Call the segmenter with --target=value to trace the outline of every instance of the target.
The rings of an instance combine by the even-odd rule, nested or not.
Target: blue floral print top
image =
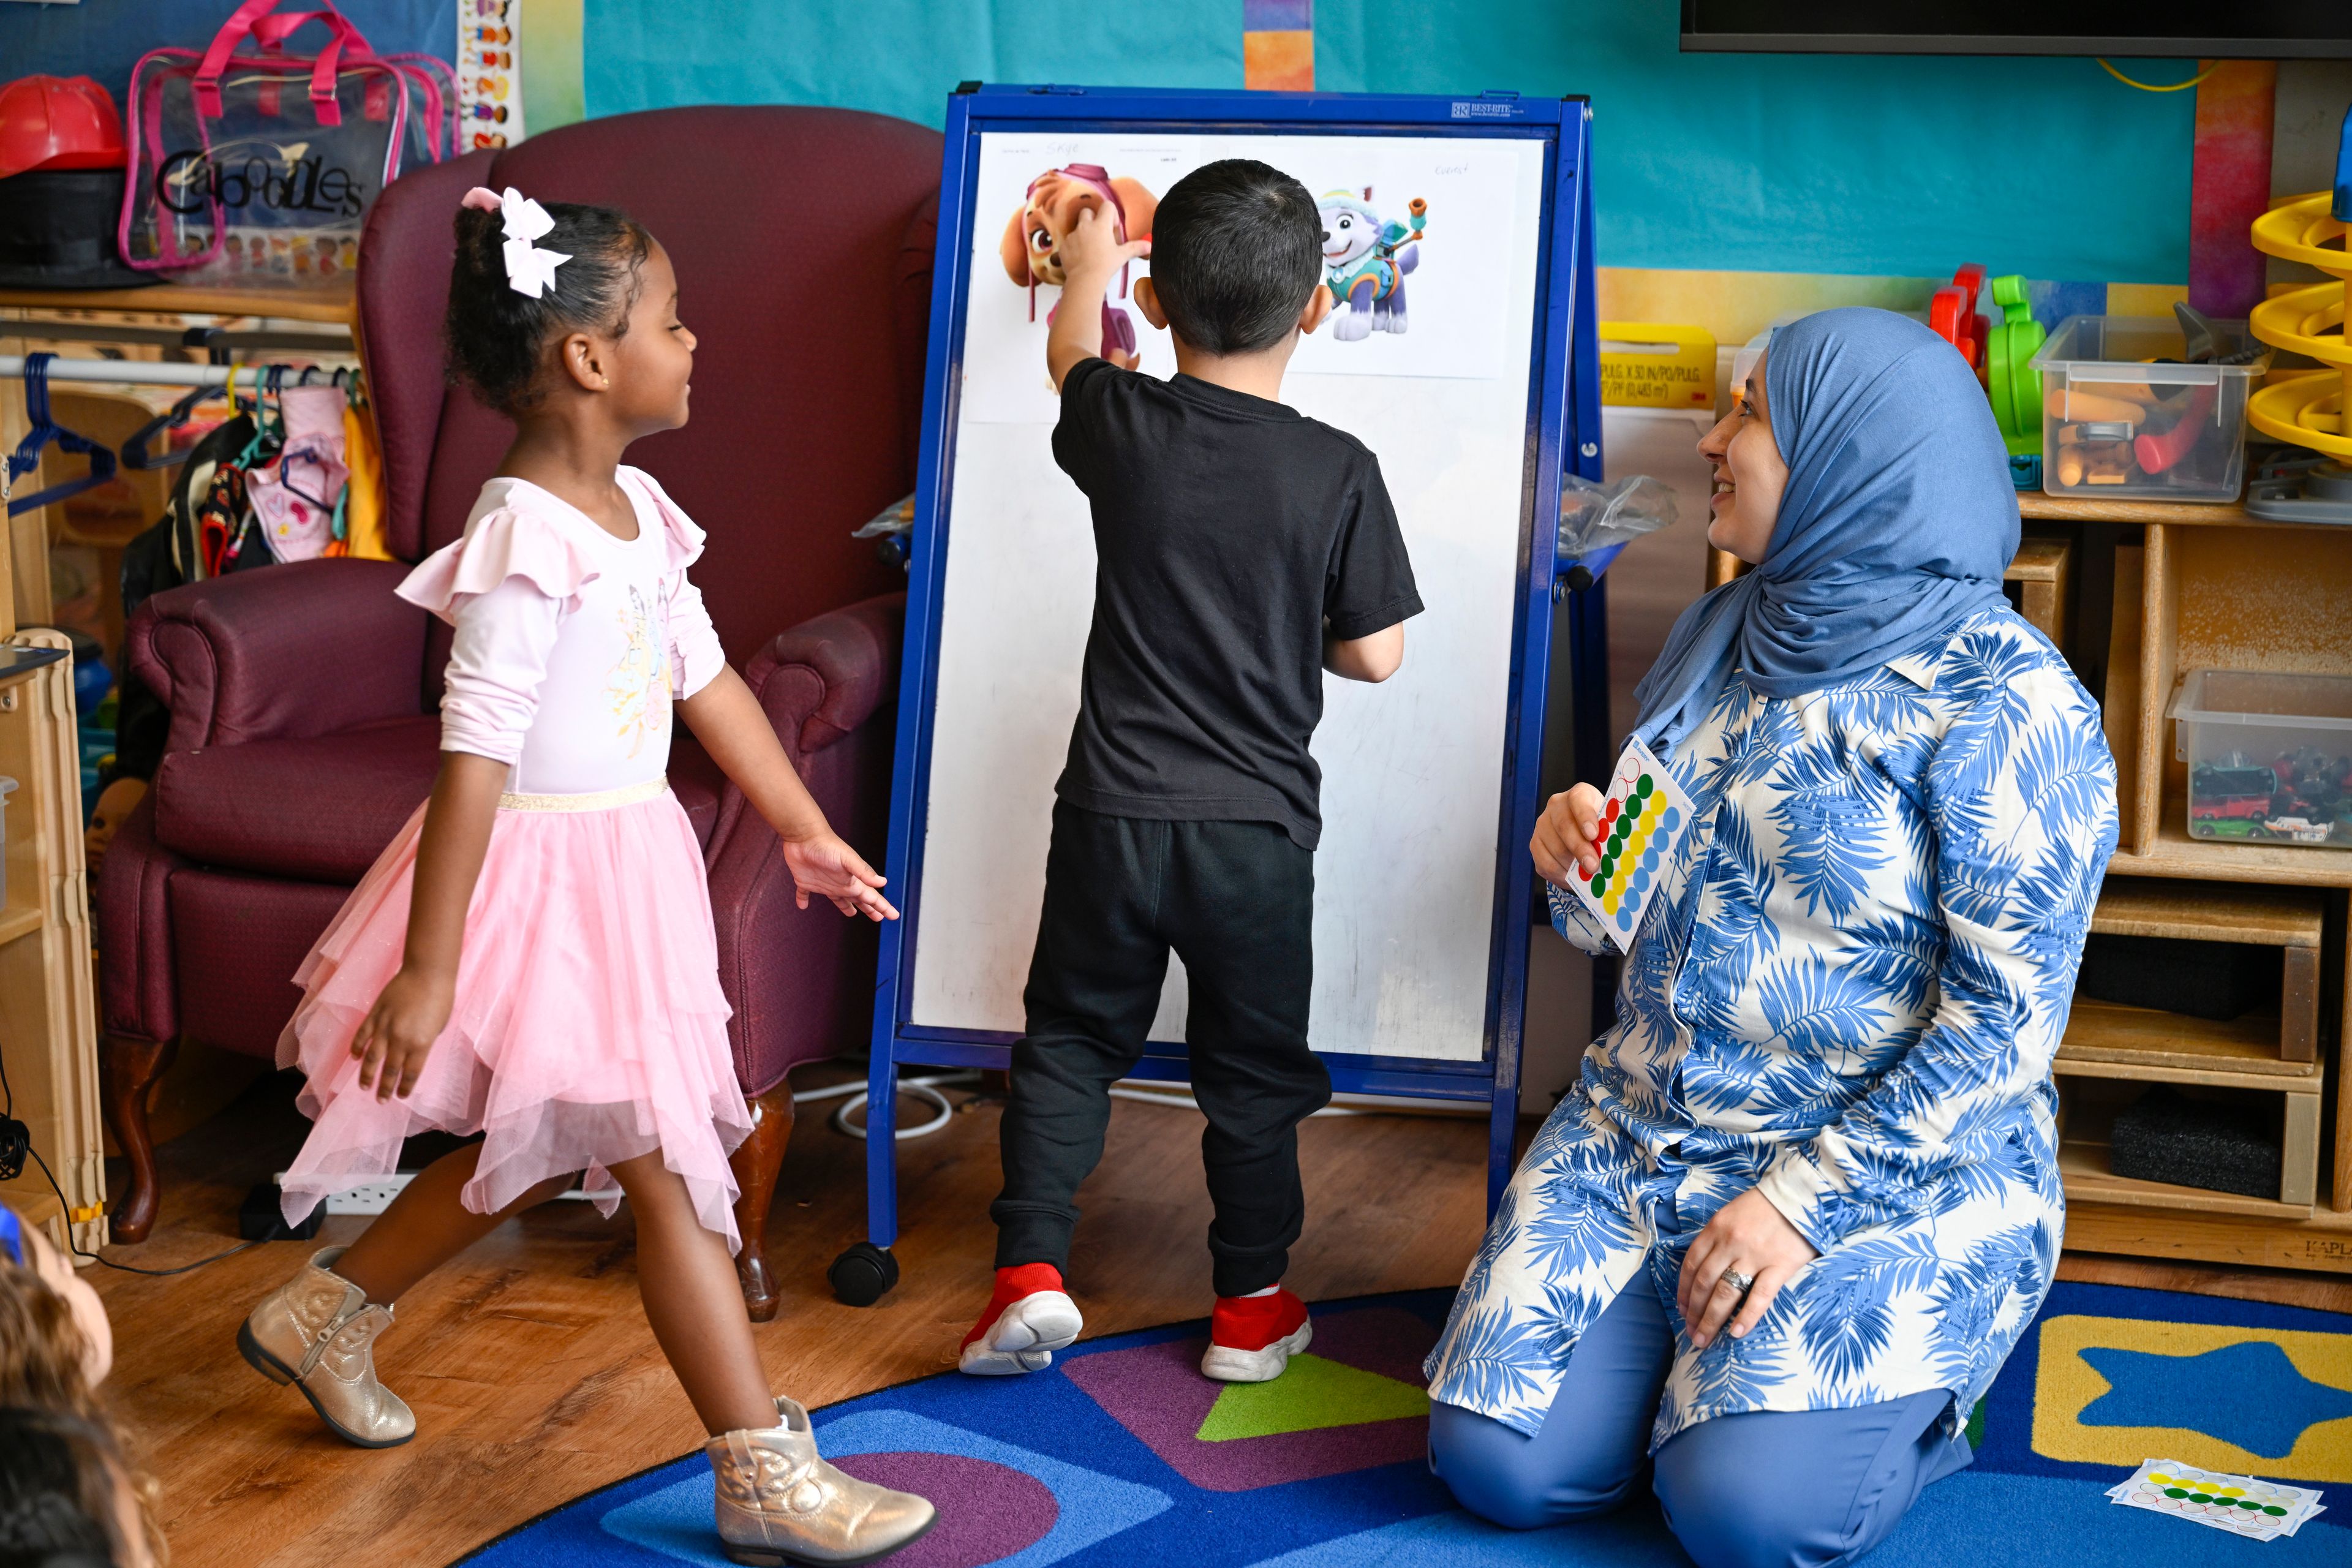
[[[1587,1048],[1580,1076],[1530,1146],[1475,1257],[1428,1370],[1432,1396],[1533,1434],[1543,1423],[1580,1337],[1639,1269],[1647,1268],[1678,1336],[1651,1445],[1715,1415],[1855,1407],[1948,1388],[1956,1426],[1991,1381],[2050,1285],[2063,1226],[2051,1074],[2090,916],[2117,835],[2115,773],[2097,708],[2040,633],[2001,609],[1970,618],[1943,645],[1895,658],[1856,680],[1790,698],[1761,697],[1735,677],[1670,763],[1696,814],[1625,964],[1617,1024]],[[1717,1209],[1755,1186],[1822,1254],[1790,1280],[1750,1334],[1694,1349],[1674,1302],[1684,1252]],[[1580,904],[1554,891],[1554,922],[1580,948],[1603,951]]]

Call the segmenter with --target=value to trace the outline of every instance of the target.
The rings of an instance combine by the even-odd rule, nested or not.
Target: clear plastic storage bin
[[[2195,838],[2352,848],[2352,676],[2200,669],[2187,676],[2168,713],[2179,722],[2175,755],[2189,764],[2188,834]]]
[[[2269,351],[2243,364],[2187,363],[2183,331],[2169,320],[2076,315],[2064,321],[2032,360],[2042,379],[2043,434],[2042,489],[2055,495],[2229,503],[2239,498],[2244,480],[2245,408],[2250,387],[2269,367]],[[2226,358],[2252,344],[2244,321],[2216,321],[2213,355]]]

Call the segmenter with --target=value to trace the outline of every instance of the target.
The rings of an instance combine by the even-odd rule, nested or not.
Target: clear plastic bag
[[[914,496],[910,493],[854,531],[851,537],[859,539],[878,538],[908,532],[913,525]]]
[[[245,0],[204,50],[166,47],[149,51],[135,66],[125,99],[129,172],[117,239],[122,259],[134,269],[173,273],[172,281],[219,286],[337,289],[349,283],[367,212],[382,188],[407,169],[456,154],[457,81],[447,63],[422,54],[377,55],[331,2],[317,9],[274,14],[276,0]],[[307,27],[324,31],[316,53],[303,54],[288,44]]]
[[[1674,524],[1678,516],[1674,492],[1666,483],[1648,476],[1633,476],[1603,484],[1564,474],[1558,554],[1562,561],[1578,558],[1612,544],[1617,544]]]

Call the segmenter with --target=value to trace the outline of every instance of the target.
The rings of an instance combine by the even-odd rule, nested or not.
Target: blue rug
[[[1190,1568],[1630,1568],[1688,1563],[1646,1496],[1603,1521],[1524,1534],[1493,1529],[1458,1510],[1421,1460],[1426,1407],[1416,1363],[1438,1331],[1451,1292],[1429,1291],[1318,1306],[1315,1348],[1275,1384],[1220,1386],[1198,1376],[1201,1322],[1087,1342],[1029,1378],[983,1381],[950,1373],[836,1405],[814,1417],[825,1455],[861,1478],[922,1492],[940,1505],[941,1523],[891,1568],[1181,1563]],[[1894,1536],[1869,1559],[1872,1568],[1941,1568],[1979,1563],[2031,1568],[2192,1568],[2212,1563],[2352,1563],[2352,1320],[2336,1314],[2165,1292],[2061,1283],[1969,1423],[1977,1464],[1928,1490]],[[711,1478],[699,1453],[592,1494],[511,1532],[465,1561],[478,1568],[656,1568],[723,1563],[711,1531]],[[2330,1510],[2292,1539],[2260,1545],[2188,1522],[2109,1504],[2103,1492],[2151,1457],[2323,1488]]]

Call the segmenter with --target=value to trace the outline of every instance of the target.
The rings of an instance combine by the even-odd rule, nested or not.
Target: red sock
[[[992,1300],[975,1325],[964,1337],[959,1348],[972,1344],[992,1328],[1006,1308],[1027,1296],[1043,1291],[1065,1291],[1065,1283],[1057,1267],[1045,1263],[1033,1263],[997,1268]]]

